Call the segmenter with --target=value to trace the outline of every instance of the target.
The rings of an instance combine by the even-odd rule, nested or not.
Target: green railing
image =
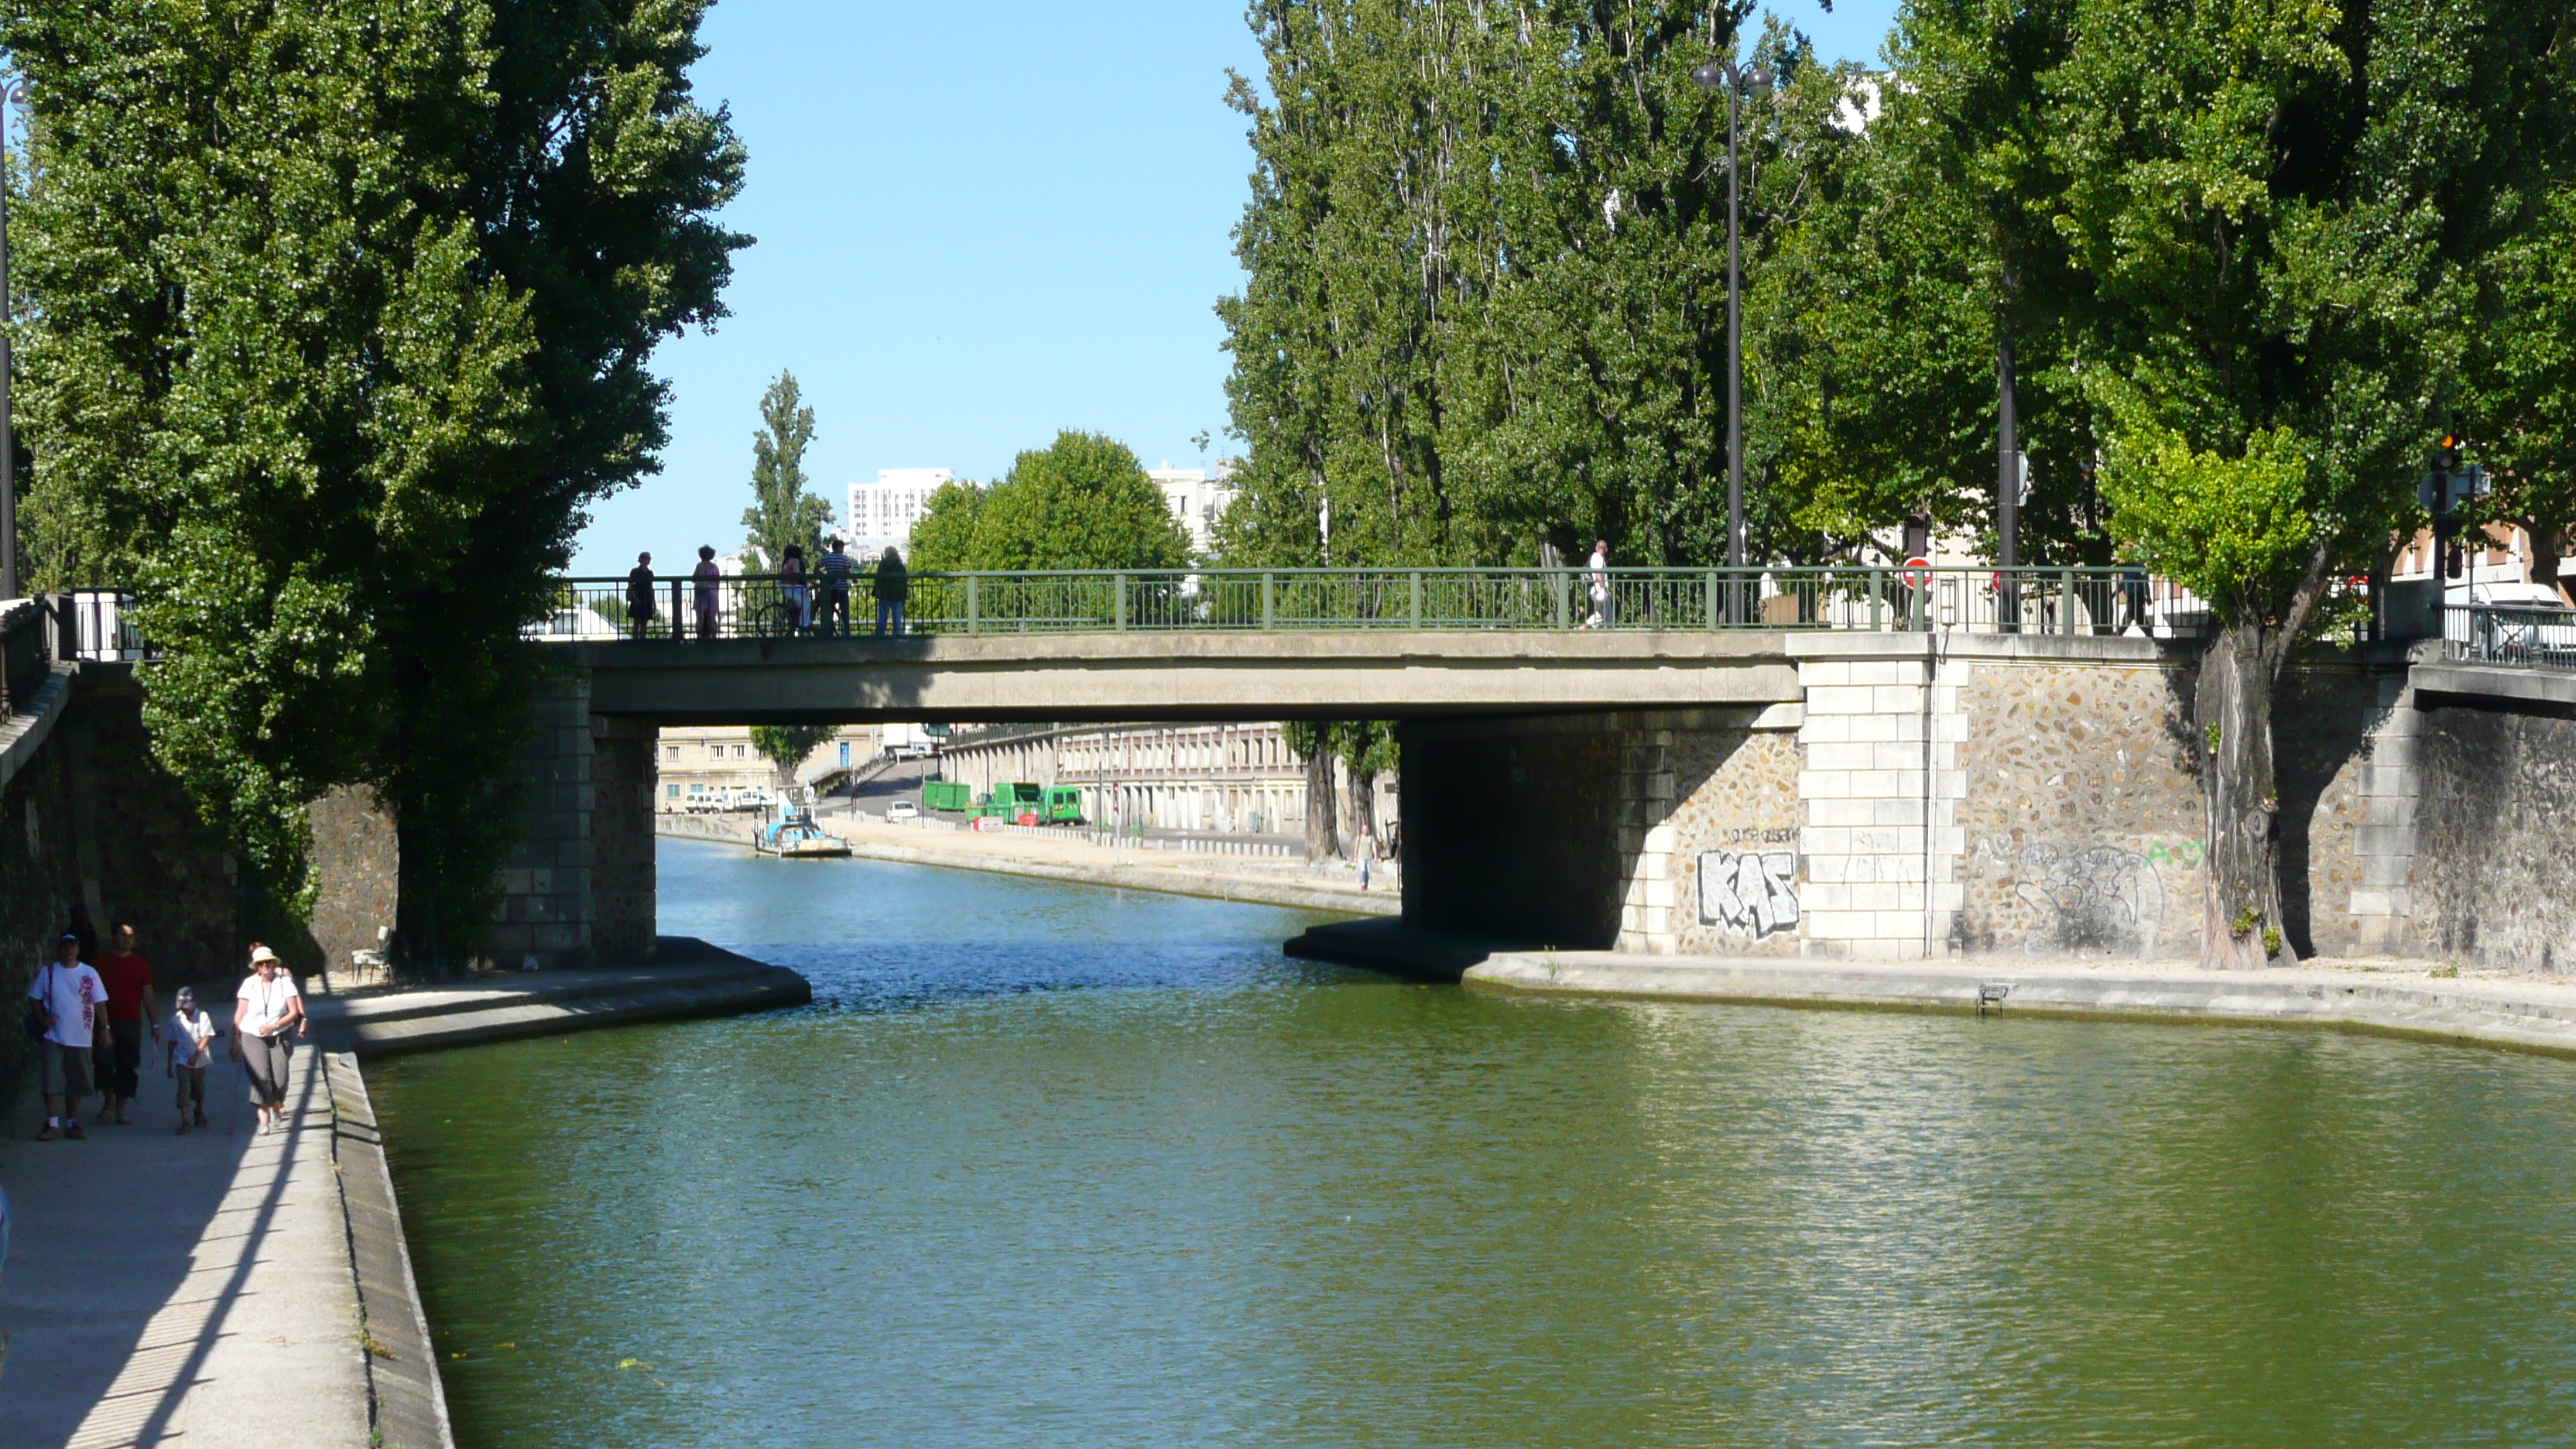
[[[2194,637],[2206,632],[2210,612],[2201,601],[2163,579],[2123,568],[1902,568],[1857,567],[1757,569],[1235,569],[911,574],[900,627],[908,634],[975,635],[1147,632],[1283,632],[1561,630],[1842,630]],[[843,609],[823,583],[744,574],[711,580],[655,579],[643,594],[624,578],[564,578],[555,611],[529,633],[558,639],[777,639],[875,633],[880,619],[867,574],[852,576]]]

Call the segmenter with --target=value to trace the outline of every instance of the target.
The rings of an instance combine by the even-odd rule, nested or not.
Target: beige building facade
[[[655,743],[656,776],[652,792],[656,811],[677,812],[689,810],[691,801],[720,798],[737,789],[769,789],[777,783],[775,767],[753,746],[749,726],[685,726],[661,728]],[[875,725],[843,726],[817,747],[798,768],[797,779],[805,782],[835,770],[862,765],[879,753],[881,729]]]

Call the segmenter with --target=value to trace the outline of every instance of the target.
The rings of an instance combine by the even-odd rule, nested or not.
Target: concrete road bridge
[[[771,577],[659,582],[643,593],[625,579],[566,580],[559,609],[535,631],[588,680],[593,714],[673,723],[1331,718],[1427,719],[1532,712],[1790,704],[1802,699],[1797,660],[1839,653],[1856,637],[1896,640],[1896,654],[1922,653],[1926,640],[1960,633],[2085,640],[2196,634],[2206,610],[2141,574],[2112,570],[1925,569],[1765,570],[1237,570],[924,575],[911,580],[904,635],[878,635],[863,578],[845,618],[824,589]]]
[[[669,723],[1387,717],[1400,722],[1406,924],[1439,932],[1554,946],[1723,955],[1919,958],[1963,953],[2148,959],[2195,956],[2204,924],[2202,756],[2190,701],[2206,611],[2160,582],[2114,571],[1613,571],[1603,609],[1583,572],[1416,570],[916,577],[904,637],[850,636],[779,579],[720,580],[701,631],[695,584],[654,585],[639,624],[620,581],[566,580],[560,607],[532,631],[563,663],[524,758],[525,835],[508,862],[493,954],[565,963],[636,956],[654,941],[654,734]],[[2576,616],[2561,610],[2433,609],[2426,638],[2369,644],[2319,641],[2288,670],[2275,707],[2283,851],[2306,881],[2290,905],[2302,950],[2549,963],[2576,953],[2576,901],[2556,881],[2566,799],[2576,797]],[[340,799],[316,808],[317,853],[369,859],[374,880],[389,831]],[[334,952],[375,946],[373,916],[324,904],[315,931]],[[12,643],[11,697],[35,677]],[[109,653],[149,651],[109,628]]]

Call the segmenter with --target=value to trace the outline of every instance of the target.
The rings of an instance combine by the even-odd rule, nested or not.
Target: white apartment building
[[[1218,459],[1212,468],[1177,469],[1167,461],[1160,467],[1146,471],[1163,493],[1168,507],[1190,536],[1193,552],[1204,557],[1212,549],[1212,527],[1236,494],[1231,479],[1231,460]]]
[[[953,471],[946,468],[880,468],[875,481],[848,484],[846,526],[849,552],[862,561],[872,561],[891,546],[910,554],[911,533],[936,489],[955,480]]]

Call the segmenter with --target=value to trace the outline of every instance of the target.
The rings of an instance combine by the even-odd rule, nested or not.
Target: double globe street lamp
[[[1746,567],[1746,541],[1742,479],[1742,456],[1739,173],[1738,158],[1738,113],[1741,100],[1751,95],[1768,95],[1774,80],[1771,71],[1758,63],[1740,63],[1713,58],[1692,71],[1692,79],[1704,89],[1724,91],[1727,101],[1727,330],[1728,567],[1736,571]],[[1730,582],[1730,596],[1741,586],[1739,580]]]

